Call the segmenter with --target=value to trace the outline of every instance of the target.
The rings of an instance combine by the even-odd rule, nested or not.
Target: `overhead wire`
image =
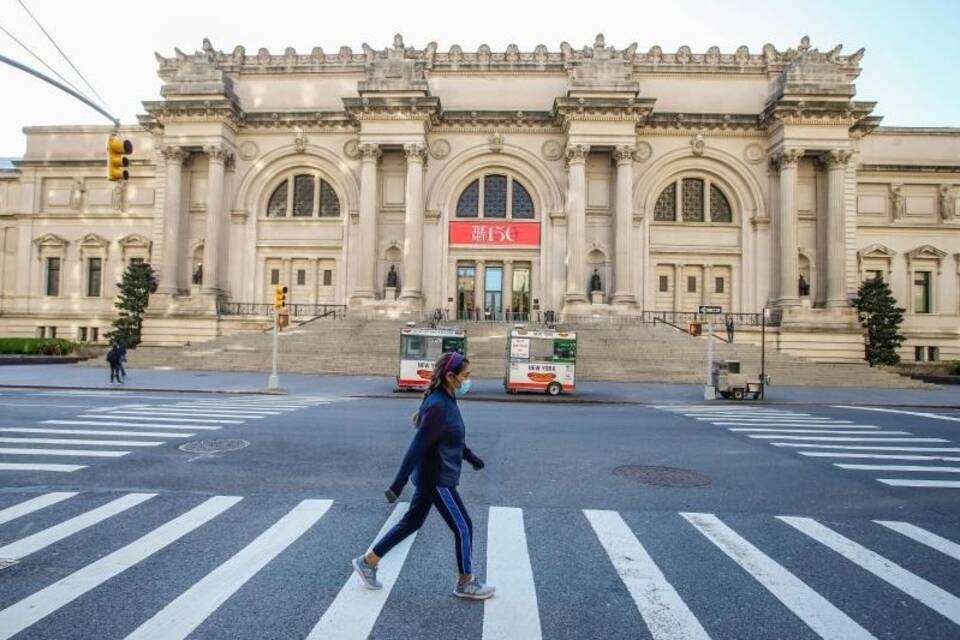
[[[32,50],[7,29],[0,25],[0,30],[16,43],[57,77],[68,86],[78,93],[86,95],[82,91],[62,75],[42,58]]]
[[[112,112],[113,110],[103,98],[96,90],[67,55],[56,42],[25,4],[23,0],[17,0],[22,7],[66,61],[106,109]]]

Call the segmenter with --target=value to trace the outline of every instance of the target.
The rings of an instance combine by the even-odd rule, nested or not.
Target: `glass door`
[[[475,319],[475,267],[472,265],[458,265],[457,272],[457,319]]]
[[[498,320],[502,319],[503,309],[502,288],[503,289],[503,266],[487,266],[485,270],[484,295],[484,318],[488,320]]]
[[[513,272],[511,309],[514,319],[524,321],[529,318],[530,308],[531,280],[531,271],[529,266],[523,265],[515,265]]]

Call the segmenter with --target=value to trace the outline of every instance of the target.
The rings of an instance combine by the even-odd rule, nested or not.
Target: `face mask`
[[[471,388],[472,380],[468,378],[468,379],[462,382],[460,387],[456,391],[457,396],[462,396],[467,394]]]

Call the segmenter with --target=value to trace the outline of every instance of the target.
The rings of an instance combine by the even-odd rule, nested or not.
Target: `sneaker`
[[[474,577],[468,582],[462,584],[458,582],[454,591],[454,595],[462,598],[482,600],[487,599],[493,596],[495,592],[495,587],[483,584],[478,578]]]
[[[367,563],[364,556],[352,559],[352,565],[355,571],[360,578],[366,588],[373,590],[377,590],[382,589],[382,584],[376,579],[377,567],[371,565]]]

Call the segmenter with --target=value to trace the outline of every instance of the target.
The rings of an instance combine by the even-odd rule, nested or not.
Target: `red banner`
[[[506,246],[540,246],[540,222],[521,223],[511,222],[467,221],[452,221],[450,225],[450,243],[457,245]]]

